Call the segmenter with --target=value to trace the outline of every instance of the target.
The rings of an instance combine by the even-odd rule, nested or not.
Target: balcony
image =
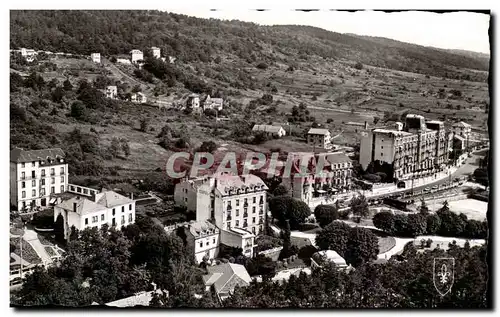
[[[258,224],[263,224],[264,222],[262,218],[260,218]]]
[[[232,210],[232,206],[230,205],[227,206],[227,211],[228,211]]]
[[[248,217],[248,213],[246,212],[244,212],[243,216],[244,218]]]
[[[247,228],[248,227],[248,223],[246,222],[244,223],[243,224],[243,228]]]
[[[227,215],[226,221],[227,220],[228,221],[232,220],[232,219],[231,215]]]
[[[262,198],[259,202],[259,205],[263,205],[264,203]]]
[[[243,207],[248,207],[248,202],[244,202]]]
[[[261,215],[264,214],[264,211],[262,207],[259,211],[260,216]]]

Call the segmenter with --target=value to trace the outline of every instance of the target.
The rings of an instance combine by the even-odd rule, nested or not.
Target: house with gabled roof
[[[318,128],[312,128],[308,131],[307,136],[307,143],[310,145],[320,148],[327,149],[331,148],[331,135],[329,130],[328,129]]]
[[[243,265],[231,263],[226,263],[207,267],[208,274],[204,275],[203,278],[207,291],[212,289],[221,301],[226,299],[233,293],[236,286],[243,287],[248,286],[252,279]]]
[[[276,137],[280,138],[286,135],[286,131],[285,130],[282,126],[270,125],[257,125],[257,124],[253,126],[252,131],[257,132],[262,132],[266,133],[267,136]]]

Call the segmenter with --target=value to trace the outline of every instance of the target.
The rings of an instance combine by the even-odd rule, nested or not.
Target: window
[[[36,180],[32,180],[32,187],[36,187]]]
[[[41,179],[41,185],[45,185],[45,179]]]
[[[255,234],[255,227],[252,227],[252,233]]]
[[[51,187],[51,192],[52,194],[55,193],[55,187]]]
[[[41,196],[45,195],[45,189],[41,188],[43,189],[40,189],[40,194]]]
[[[256,203],[256,197],[253,197],[253,203]]]
[[[36,195],[36,191],[34,188],[32,191],[32,196],[35,197]]]
[[[25,163],[21,163],[21,167],[24,168],[25,168]]]
[[[53,168],[50,169],[50,174],[53,175],[55,175],[55,169]]]
[[[206,244],[206,246],[209,246],[209,241],[207,241]]]
[[[129,204],[129,210],[132,210],[132,204]]]
[[[22,184],[22,188],[23,188],[27,187],[25,186],[25,182],[23,180]]]
[[[124,212],[125,211],[125,207],[123,205],[122,207],[122,212]]]
[[[92,223],[94,223],[98,222],[98,216],[92,216]]]
[[[60,174],[64,174],[64,167],[61,167],[60,170]]]
[[[45,169],[42,169],[41,172],[41,176],[44,177],[45,177]]]
[[[61,185],[60,187],[60,191],[61,193],[65,191],[65,189],[64,185]]]
[[[381,156],[383,156],[383,153],[381,153]]]
[[[112,211],[112,215],[115,216],[115,208],[113,208]]]
[[[187,202],[187,198],[185,196],[184,201]]]
[[[216,243],[216,239],[214,237],[213,239],[213,244],[215,244]]]
[[[125,217],[123,214],[121,218],[121,223],[122,225],[125,224]]]
[[[51,184],[55,184],[55,178],[51,178]]]
[[[133,222],[133,217],[132,213],[130,213],[128,219],[129,223]]]
[[[101,214],[101,221],[104,221],[105,219],[105,214]]]
[[[32,167],[35,167],[36,166],[36,162],[34,160],[32,163]]]
[[[236,209],[236,217],[240,216],[239,215],[239,209]]]
[[[25,179],[25,172],[22,172],[21,178],[24,179]]]
[[[24,191],[22,191],[22,198],[26,198],[26,192]]]
[[[236,199],[236,206],[239,206],[239,199]]]
[[[60,182],[63,183],[65,182],[65,177],[63,176],[61,176]]]
[[[253,225],[255,223],[255,219],[257,218],[253,217],[252,220]]]
[[[226,225],[229,230],[231,227],[231,222],[227,222]]]
[[[239,227],[239,220],[236,220],[236,224],[235,222],[236,227]]]
[[[203,246],[203,242],[200,242],[200,248],[204,247]]]
[[[85,225],[88,225],[88,218],[85,218]]]
[[[256,207],[254,207],[256,206],[252,207],[252,212],[255,213],[256,211]]]

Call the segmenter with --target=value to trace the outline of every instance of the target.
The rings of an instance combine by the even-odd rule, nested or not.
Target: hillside
[[[246,64],[259,62],[292,64],[316,56],[329,60],[346,59],[374,66],[444,77],[455,78],[459,75],[453,68],[466,68],[487,71],[489,65],[484,60],[411,44],[385,39],[345,35],[307,26],[261,26],[251,23],[232,21],[208,20],[176,14],[156,11],[11,11],[11,48],[28,47],[47,50],[84,54],[99,52],[106,55],[126,53],[134,48],[156,46],[185,62],[207,62],[227,53],[235,56],[238,63]]]
[[[72,183],[77,176],[89,180],[129,183],[131,179],[159,179],[163,185],[165,159],[175,151],[183,150],[194,152],[206,141],[214,141],[220,151],[253,151],[272,152],[311,151],[304,138],[305,132],[313,126],[322,126],[331,130],[335,144],[355,150],[359,145],[361,124],[388,125],[410,112],[445,121],[446,125],[462,120],[486,131],[489,108],[488,68],[481,60],[387,39],[366,39],[305,26],[263,26],[235,21],[208,20],[154,11],[11,11],[11,48],[25,47],[55,52],[78,53],[84,56],[39,55],[34,63],[27,63],[15,52],[11,53],[10,114],[11,145],[31,149],[57,146],[67,151]],[[217,114],[229,120],[217,121],[214,113],[196,115],[173,108],[159,108],[159,104],[182,104],[192,92],[225,98],[224,109]],[[287,129],[287,137],[254,142],[249,132],[256,123],[278,123]],[[113,62],[114,58],[124,56],[134,47],[145,51],[145,63],[143,68]],[[152,46],[160,47],[164,56],[173,56],[178,59],[173,64],[149,57],[148,48]],[[149,103],[140,105],[125,101],[130,94],[141,90],[147,97]],[[101,91],[108,85],[117,85],[119,100],[107,100]],[[100,52],[103,56],[101,65],[88,60],[89,52]]]

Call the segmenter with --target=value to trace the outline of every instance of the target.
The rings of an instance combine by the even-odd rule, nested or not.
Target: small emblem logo
[[[434,258],[433,273],[433,279],[434,285],[436,289],[441,296],[444,296],[451,291],[452,286],[454,282],[454,272],[455,258]]]

